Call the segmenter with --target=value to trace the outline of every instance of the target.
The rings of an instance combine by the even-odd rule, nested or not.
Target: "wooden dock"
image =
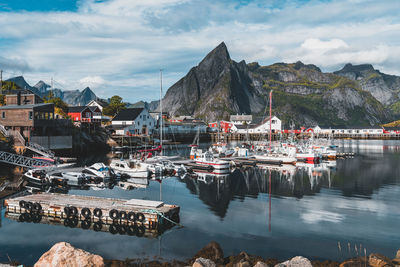
[[[83,229],[92,229],[96,231],[108,231],[113,234],[125,234],[143,236],[153,236],[157,235],[179,223],[179,216],[180,206],[165,204],[163,202],[134,199],[128,200],[73,195],[69,195],[50,193],[39,193],[5,200],[5,204],[7,216],[15,218],[18,216],[18,221],[59,223],[69,227],[79,227]]]

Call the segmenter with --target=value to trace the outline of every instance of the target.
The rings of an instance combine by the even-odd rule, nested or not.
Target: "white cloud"
[[[400,64],[395,57],[400,54],[399,36],[400,22],[396,10],[400,9],[400,1],[347,1],[321,2],[314,1],[304,4],[283,4],[279,7],[257,0],[241,6],[232,1],[190,0],[150,0],[146,1],[112,0],[104,1],[82,0],[77,12],[2,12],[0,18],[0,37],[7,42],[0,42],[0,58],[20,59],[32,68],[24,68],[24,64],[16,64],[15,68],[26,74],[29,83],[34,84],[39,80],[52,78],[65,82],[66,89],[76,89],[84,77],[102,77],[97,90],[108,95],[118,94],[130,101],[158,99],[158,72],[160,68],[164,69],[165,89],[177,81],[202,59],[207,53],[224,40],[234,60],[258,61],[262,64],[271,64],[278,61],[294,62],[298,60],[315,64],[326,70],[334,70],[346,63],[371,63],[390,73],[399,73]],[[0,61],[1,67],[7,70],[10,66]]]
[[[97,88],[105,83],[105,81],[102,77],[98,76],[88,76],[79,80],[81,87],[86,87],[95,88],[93,89]]]

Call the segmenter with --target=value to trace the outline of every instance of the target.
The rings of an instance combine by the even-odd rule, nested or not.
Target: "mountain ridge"
[[[226,44],[222,42],[202,59],[197,66],[192,67],[186,75],[168,89],[163,99],[163,107],[173,115],[192,115],[210,121],[222,119],[228,119],[229,115],[237,113],[241,114],[266,115],[267,100],[269,91],[273,90],[273,112],[284,121],[287,127],[293,122],[298,125],[314,125],[319,124],[324,126],[373,125],[393,120],[393,112],[384,104],[374,96],[369,87],[364,88],[357,78],[353,79],[347,74],[353,65],[349,65],[339,74],[322,72],[318,67],[312,64],[307,65],[299,61],[295,63],[277,63],[267,66],[260,66],[256,61],[248,64],[243,60],[238,63],[231,59]],[[372,65],[366,67],[367,71],[371,69]],[[386,78],[383,74],[378,74]]]

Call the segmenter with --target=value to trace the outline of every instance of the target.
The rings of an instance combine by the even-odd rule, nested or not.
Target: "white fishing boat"
[[[143,178],[147,178],[151,175],[150,171],[147,167],[147,165],[140,162],[141,161],[125,160],[113,159],[110,164],[110,167],[118,173],[122,174],[126,174],[130,177]]]
[[[85,174],[78,172],[74,172],[70,171],[72,172],[56,172],[49,174],[50,179],[53,180],[57,179],[58,180],[62,180],[66,181],[68,185],[82,185],[86,183],[87,182],[87,178]]]
[[[217,174],[228,173],[230,169],[230,163],[227,161],[219,159],[214,158],[214,156],[212,152],[208,151],[206,152],[201,154],[197,157],[195,159],[195,163],[201,166],[213,166],[213,170],[209,173],[213,174]]]
[[[211,148],[212,152],[213,152],[215,157],[231,157],[235,152],[235,150],[227,147],[227,145],[228,144],[219,142],[214,144],[213,144]]]
[[[27,178],[28,182],[38,185],[45,185],[50,183],[50,180],[48,175],[47,174],[46,170],[42,169],[34,169],[32,170],[28,170],[25,174],[24,172],[24,177]]]
[[[263,154],[257,154],[253,156],[258,160],[267,162],[274,163],[288,164],[295,165],[297,161],[296,157],[293,156],[276,153],[267,153]]]
[[[115,173],[114,172],[111,168],[107,166],[103,163],[96,163],[88,167],[85,167],[82,171],[82,173],[90,176],[94,176],[102,178],[111,178],[115,177]]]

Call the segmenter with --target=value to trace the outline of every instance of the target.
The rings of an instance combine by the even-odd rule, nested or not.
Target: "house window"
[[[32,120],[33,116],[33,112],[31,111],[29,111],[29,120]]]
[[[2,118],[5,119],[6,117],[6,112],[4,110],[2,113]]]

